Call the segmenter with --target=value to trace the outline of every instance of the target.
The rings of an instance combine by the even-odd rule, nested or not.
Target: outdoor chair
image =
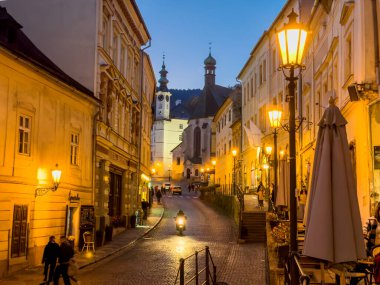
[[[85,248],[86,250],[87,251],[92,250],[94,253],[95,251],[94,243],[91,232],[87,231],[83,233],[83,237],[84,243],[82,250],[82,253]]]

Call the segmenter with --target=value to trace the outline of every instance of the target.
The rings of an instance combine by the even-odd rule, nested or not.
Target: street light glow
[[[301,24],[297,23],[296,19],[298,15],[293,10],[288,16],[289,20],[288,24],[284,25],[283,29],[278,32],[278,41],[281,53],[282,63],[282,67],[287,68],[297,67],[301,66],[302,58],[304,51],[307,36],[307,32]]]
[[[270,126],[273,128],[279,128],[281,126],[281,122],[282,112],[281,110],[272,110],[268,112],[270,122]]]
[[[212,165],[215,166],[216,164],[216,160],[212,160]]]
[[[265,151],[267,155],[271,155],[272,151],[272,147],[270,146],[266,146],[265,149]]]
[[[232,150],[232,155],[235,157],[237,154],[237,150],[235,149]]]

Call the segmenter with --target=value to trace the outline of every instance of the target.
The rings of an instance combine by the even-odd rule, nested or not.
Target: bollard
[[[208,285],[210,285],[209,278],[210,273],[209,262],[209,248],[207,245],[205,248],[206,265],[206,271],[205,269],[206,275],[205,284]]]
[[[199,274],[198,269],[199,271],[198,266],[198,251],[196,251],[195,254],[195,269],[196,277],[195,275],[196,280],[195,278],[196,285],[199,285]]]
[[[180,285],[184,285],[185,284],[184,279],[184,263],[185,261],[182,257],[180,260]]]

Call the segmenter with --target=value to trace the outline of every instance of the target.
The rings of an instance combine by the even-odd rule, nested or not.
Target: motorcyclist
[[[176,223],[178,222],[180,218],[182,218],[184,223],[183,228],[184,231],[186,228],[186,222],[187,218],[183,211],[180,209],[177,214],[175,219]]]

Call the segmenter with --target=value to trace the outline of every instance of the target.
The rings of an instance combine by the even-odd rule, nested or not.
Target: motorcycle
[[[186,216],[184,215],[177,215],[175,218],[176,225],[176,229],[181,236],[183,235],[183,231],[187,230],[186,229]]]

